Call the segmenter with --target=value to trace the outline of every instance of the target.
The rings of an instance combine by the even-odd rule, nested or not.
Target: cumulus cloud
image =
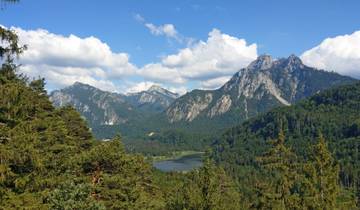
[[[348,35],[343,35],[325,39],[317,46],[305,52],[301,55],[301,58],[305,64],[321,69],[338,72],[340,74],[346,75],[358,78],[360,78],[360,30]]]
[[[127,53],[114,53],[109,46],[96,37],[88,37],[82,38],[75,35],[64,36],[41,29],[33,30],[24,30],[20,28],[11,28],[16,31],[22,44],[28,45],[28,49],[20,58],[21,67],[20,71],[31,77],[45,77],[49,90],[58,89],[72,84],[77,81],[89,84],[98,88],[105,90],[119,92],[131,92],[145,90],[153,84],[160,85],[172,91],[182,94],[187,92],[189,87],[209,89],[216,88],[226,82],[229,77],[241,68],[245,66],[257,57],[257,44],[249,44],[243,39],[225,34],[216,29],[210,31],[207,41],[198,41],[190,46],[181,49],[176,53],[162,57],[160,61],[149,63],[139,67],[131,63]],[[133,81],[144,81],[136,85]],[[141,15],[136,18],[141,20]]]
[[[146,81],[142,82],[134,83],[127,89],[127,93],[135,93],[147,90],[152,86],[155,85],[159,85],[159,86],[162,84]]]
[[[11,28],[16,31],[19,37],[20,43],[28,45],[28,48],[21,57],[20,62],[22,66],[20,70],[31,76],[36,77],[40,76],[46,78],[48,82],[57,87],[63,87],[77,81],[83,82],[107,90],[116,90],[115,86],[109,79],[120,79],[127,76],[132,75],[136,72],[136,66],[130,63],[128,54],[124,53],[114,53],[106,43],[101,42],[98,38],[92,37],[81,38],[74,35],[65,36],[54,34],[42,29],[28,31],[18,28]]]
[[[248,65],[252,61],[257,58],[257,44],[252,44],[248,45],[246,41],[223,33],[217,29],[213,29],[209,34],[207,41],[200,41],[189,47],[182,49],[176,54],[170,55],[163,57],[160,63],[150,64],[139,70],[139,74],[147,78],[156,79],[159,81],[171,81],[179,83],[184,83],[190,80],[205,81],[221,77],[223,78],[228,77],[240,69]],[[210,84],[205,82],[205,85]]]
[[[160,86],[174,93],[177,93],[181,95],[185,94],[187,92],[187,88],[184,86],[165,86],[162,84],[148,81],[144,81],[142,82],[134,83],[128,87],[127,92],[128,94],[135,93],[147,90],[153,85]]]
[[[152,63],[146,65],[140,69],[138,71],[138,75],[139,75],[147,79],[158,82],[164,82],[180,84],[184,84],[187,80],[183,78],[177,68],[170,68],[163,65],[159,63]]]
[[[222,77],[218,77],[213,79],[206,80],[201,82],[201,88],[204,89],[215,89],[220,87],[224,85],[231,77],[232,76],[220,76]]]
[[[41,64],[37,65],[28,64],[26,65],[22,65],[20,70],[29,77],[32,78],[44,77],[46,80],[48,88],[52,89],[56,89],[68,86],[78,81],[88,84],[103,90],[114,92],[119,92],[119,90],[115,84],[111,81],[101,76],[97,76],[103,74],[102,70],[94,68],[67,67],[63,67],[51,66],[45,64]]]

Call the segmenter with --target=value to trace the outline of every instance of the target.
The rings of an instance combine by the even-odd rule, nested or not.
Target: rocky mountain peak
[[[255,61],[251,62],[247,68],[247,69],[256,70],[261,70],[271,68],[271,67],[273,64],[273,60],[271,56],[269,55],[260,55]]]
[[[159,93],[174,99],[180,96],[176,93],[174,93],[158,85],[152,85],[146,92],[158,94]]]
[[[77,81],[74,83],[72,83],[74,84],[69,87],[74,86],[80,87],[85,86],[90,86],[90,85]]]
[[[336,74],[318,70],[304,65],[299,57],[292,55],[286,58],[274,59],[269,55],[261,55],[246,68],[242,69],[233,75],[233,77],[220,88],[212,91],[193,91],[177,99],[166,111],[169,122],[173,123],[179,121],[193,121],[197,119],[201,120],[209,118],[215,118],[221,115],[227,116],[231,119],[235,114],[238,119],[243,120],[277,106],[289,105],[294,103],[317,92],[336,85],[342,84],[346,84],[355,80],[348,77],[341,76]]]
[[[148,90],[149,92],[154,91],[159,91],[160,92],[165,90],[165,89],[158,85],[152,85]]]
[[[293,54],[289,56],[285,61],[286,67],[291,68],[289,69],[300,68],[304,67],[304,66],[301,59],[295,55]]]
[[[65,88],[66,89],[80,89],[91,90],[95,90],[96,88],[87,84],[81,82],[75,81],[77,82],[73,83],[74,84]]]

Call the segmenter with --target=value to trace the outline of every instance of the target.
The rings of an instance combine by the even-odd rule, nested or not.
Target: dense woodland
[[[295,174],[292,186],[287,188],[292,196],[300,196],[304,193],[299,191],[302,187],[303,177],[308,183],[314,174],[308,174],[309,163],[313,168],[311,173],[319,173],[324,170],[313,164],[323,163],[334,174],[338,174],[334,178],[333,183],[339,183],[341,187],[337,189],[338,196],[336,200],[346,202],[353,197],[359,199],[360,193],[360,156],[359,152],[360,146],[359,126],[360,112],[360,83],[331,89],[315,95],[293,106],[279,108],[247,121],[240,125],[231,129],[215,142],[212,157],[225,168],[227,172],[237,179],[241,184],[242,191],[248,193],[249,198],[258,194],[258,189],[253,187],[254,184],[262,185],[261,180],[270,179],[269,182],[278,182],[270,178],[275,176],[268,176],[269,167],[262,167],[269,161],[258,161],[264,159],[262,155],[266,154],[274,164],[284,164],[289,160],[288,167],[292,166]],[[330,172],[325,176],[330,176]]]
[[[119,135],[107,142],[95,140],[84,120],[72,107],[54,108],[47,96],[44,79],[31,79],[17,73],[18,66],[13,62],[27,47],[18,45],[18,38],[13,31],[0,27],[0,35],[2,42],[0,49],[0,56],[2,64],[0,71],[0,209],[191,209],[195,210],[226,209],[358,209],[357,203],[359,196],[360,84],[346,86],[321,93],[294,106],[276,109],[230,130],[212,144],[212,149],[208,151],[203,167],[187,173],[166,173],[155,170],[141,155],[130,154],[126,150]]]

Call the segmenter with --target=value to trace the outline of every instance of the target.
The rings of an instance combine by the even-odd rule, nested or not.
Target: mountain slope
[[[269,140],[277,138],[280,129],[284,130],[286,138],[286,143],[301,157],[306,159],[310,155],[307,149],[315,142],[320,130],[324,136],[329,146],[337,160],[339,160],[341,172],[340,177],[343,184],[347,187],[358,187],[358,193],[360,193],[360,158],[359,154],[360,144],[360,83],[343,86],[331,89],[315,95],[292,106],[275,108],[271,111],[249,120],[240,125],[229,130],[222,135],[222,137],[216,140],[213,146],[213,158],[226,167],[234,175],[240,177],[245,177],[244,172],[244,168],[255,167],[257,166],[256,158],[265,152],[269,145]]]
[[[299,58],[293,55],[285,59],[273,60],[269,55],[263,55],[253,62],[246,68],[242,69],[238,72],[225,84],[220,88],[216,90],[195,90],[177,99],[166,111],[166,118],[169,123],[188,125],[188,127],[198,127],[205,123],[209,126],[216,128],[227,127],[243,121],[278,106],[287,106],[294,103],[303,98],[307,97],[325,89],[338,85],[351,83],[357,80],[334,73],[315,69],[304,65]],[[211,123],[205,122],[211,120]]]
[[[161,112],[173,102],[178,95],[155,85],[148,90],[137,93],[126,95],[104,91],[83,83],[77,82],[65,89],[53,91],[50,95],[50,99],[56,107],[70,105],[76,108],[87,121],[92,129],[97,138],[110,138],[120,132],[126,136],[142,136],[147,132],[147,119]]]
[[[127,100],[132,104],[137,107],[138,107],[143,110],[158,112],[164,111],[175,99],[179,97],[179,95],[175,93],[173,93],[159,86],[155,85],[152,85],[148,90],[139,92],[137,93],[132,93],[127,95]]]
[[[81,83],[77,82],[73,85],[68,87],[61,90],[55,91],[50,94],[50,99],[56,107],[57,106],[72,105],[84,116],[92,127],[102,125],[106,125],[123,124],[134,118],[140,117],[140,113],[128,102],[125,95],[103,91],[94,87]]]

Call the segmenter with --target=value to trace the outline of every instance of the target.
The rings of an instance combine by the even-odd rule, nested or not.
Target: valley
[[[158,86],[154,86],[145,91],[126,95],[102,91],[86,84],[78,83],[64,89],[53,91],[50,95],[50,99],[56,107],[67,105],[74,107],[84,116],[95,135],[99,139],[109,139],[116,135],[121,134],[132,151],[136,151],[146,154],[152,153],[157,155],[179,150],[203,150],[226,130],[251,118],[277,107],[288,106],[314,94],[329,88],[356,82],[356,79],[325,71],[312,68],[303,64],[300,58],[291,55],[287,58],[274,59],[269,55],[261,55],[247,67],[238,71],[232,78],[216,90],[194,90],[181,96]]]
[[[0,0],[0,210],[24,209],[29,210],[285,210],[360,210],[360,31],[347,33],[357,27],[360,14],[357,10],[359,2],[336,3],[323,0],[294,2],[282,0],[278,2],[234,1],[109,1],[105,3],[97,1],[38,1]]]

